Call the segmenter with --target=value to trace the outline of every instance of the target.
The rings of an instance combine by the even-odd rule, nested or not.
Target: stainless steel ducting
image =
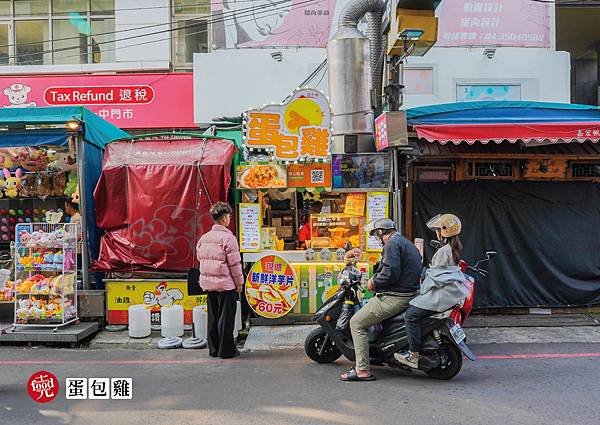
[[[329,42],[327,48],[329,91],[333,109],[333,136],[355,136],[358,151],[371,151],[374,117],[373,107],[379,107],[381,101],[379,95],[381,90],[383,65],[383,38],[381,34],[381,24],[386,5],[383,0],[353,0],[341,12],[338,30]],[[358,23],[366,15],[368,26],[367,37],[357,29]],[[339,146],[334,150],[339,151],[343,148]]]

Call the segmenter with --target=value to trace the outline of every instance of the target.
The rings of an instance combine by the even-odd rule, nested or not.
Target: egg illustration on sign
[[[284,119],[285,125],[290,133],[299,134],[301,127],[312,126],[322,126],[325,115],[319,104],[314,100],[307,98],[299,98],[292,101],[286,108],[284,114]]]

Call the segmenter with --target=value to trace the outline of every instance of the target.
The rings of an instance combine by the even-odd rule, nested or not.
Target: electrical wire
[[[51,49],[38,52],[27,53],[19,55],[8,56],[4,59],[20,59],[32,56],[36,56],[87,47],[95,47],[101,45],[120,42],[138,38],[151,36],[164,33],[169,33],[183,29],[196,27],[200,25],[224,22],[229,19],[236,18],[252,17],[253,18],[242,22],[250,22],[254,20],[258,17],[265,17],[278,15],[280,10],[295,10],[308,5],[313,5],[329,1],[327,0],[307,0],[295,4],[293,8],[282,7],[261,11],[264,12],[277,12],[269,14],[257,14],[255,10],[249,10],[240,14],[232,14],[220,17],[219,19],[205,20],[202,24],[196,23],[154,32],[127,37],[113,40],[90,43],[84,45],[72,46],[55,49]],[[154,43],[159,41],[170,40],[170,36],[168,39],[153,40],[146,43],[139,43],[121,47],[118,48],[130,48],[139,45]],[[62,58],[86,55],[89,53],[85,52],[76,55],[60,57]],[[271,3],[265,7],[272,7]],[[287,0],[283,0],[281,3],[287,2]],[[205,32],[209,32],[206,30],[199,33]]]
[[[167,38],[157,39],[131,44],[130,45],[104,49],[100,52],[102,53],[119,50],[120,49],[129,48],[166,41],[170,41],[171,37]],[[89,52],[87,52],[70,55],[60,56],[59,59],[64,59],[83,56],[87,56]],[[189,33],[186,35],[194,35],[208,33],[208,28],[194,32]],[[302,3],[316,4],[328,1],[326,0],[308,0]],[[78,49],[84,46],[72,46],[74,47],[64,48],[61,50],[71,50]],[[255,20],[255,16],[250,19],[238,21],[240,23],[251,22]],[[211,23],[215,23],[226,22],[225,18],[217,20],[211,21]],[[261,15],[258,17],[267,17],[276,15],[279,13],[270,13],[272,14]],[[306,5],[298,3],[296,6],[301,6],[289,10],[295,10],[305,6]],[[121,39],[107,42],[103,42],[103,44],[111,43],[115,43],[122,40]],[[226,27],[230,27],[235,26],[235,23],[228,25],[223,25]],[[192,27],[200,25],[198,23],[190,26]],[[325,61],[319,66],[324,66]],[[37,55],[42,54],[39,52],[34,54]],[[305,81],[300,85],[306,85]],[[273,11],[264,11],[268,13]],[[245,17],[253,16],[251,14]],[[18,57],[25,56],[22,55]],[[91,45],[84,45],[87,46]]]
[[[230,12],[214,13],[205,15],[201,15],[197,18],[210,18],[219,15],[219,16],[223,15],[234,15],[237,13],[243,13],[260,9],[267,9],[281,4],[290,3],[290,0],[280,0],[271,3],[255,7],[253,6],[242,8]],[[143,26],[94,34],[92,35],[98,37],[98,36],[107,35],[118,34],[132,31],[136,31],[163,26],[171,25],[173,22],[154,24]],[[20,43],[13,43],[0,45],[0,48],[2,48],[20,45],[28,45],[53,42],[59,41],[74,40],[81,38],[81,34],[77,36],[66,37],[50,40],[45,40]],[[189,19],[182,19],[180,20],[175,20],[174,22],[184,22]],[[254,2],[256,0],[243,0],[250,2],[250,1]]]

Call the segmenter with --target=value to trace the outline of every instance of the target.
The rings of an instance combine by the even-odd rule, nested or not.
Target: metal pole
[[[82,247],[81,257],[82,259],[82,281],[84,290],[90,290],[89,271],[89,260],[88,239],[87,216],[87,210],[86,212],[87,203],[85,185],[85,174],[84,170],[85,158],[84,141],[81,131],[77,133],[77,142],[78,181],[79,197],[80,200],[79,207],[81,219]]]
[[[399,170],[398,152],[397,148],[393,148],[391,151],[392,156],[394,173],[393,184],[393,212],[397,230],[402,232],[403,225],[402,227],[401,204],[401,192]]]

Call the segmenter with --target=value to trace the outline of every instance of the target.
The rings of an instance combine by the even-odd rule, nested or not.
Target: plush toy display
[[[52,195],[52,179],[49,173],[41,173],[37,175],[37,190],[39,198],[45,198]]]
[[[70,152],[59,152],[53,155],[53,160],[49,165],[49,167],[55,170],[66,171],[72,171],[77,169],[76,158],[75,160],[75,155]]]
[[[65,170],[57,173],[53,175],[52,180],[52,196],[58,197],[63,196],[67,185],[68,179],[68,174]]]
[[[75,191],[71,196],[71,201],[76,204],[79,204],[80,202],[79,186],[77,184]]]
[[[19,192],[19,197],[37,197],[36,182],[36,174],[27,173],[22,176],[21,182],[21,186]]]
[[[77,173],[74,171],[69,173],[69,175],[67,185],[64,192],[64,195],[68,197],[72,197],[73,193],[76,191],[78,183]]]
[[[48,154],[44,148],[16,148],[11,152],[13,153],[12,160],[14,165],[23,167],[28,171],[42,171],[47,169],[49,161]]]
[[[13,177],[9,169],[4,168],[3,172],[5,179],[5,185],[4,190],[6,197],[13,198],[17,197],[21,186],[21,178],[23,174],[22,169],[17,169]]]

